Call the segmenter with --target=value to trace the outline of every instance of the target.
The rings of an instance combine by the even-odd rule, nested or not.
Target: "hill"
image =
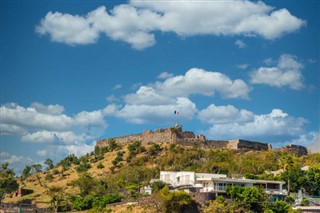
[[[105,147],[96,147],[95,151],[79,158],[73,155],[71,155],[62,160],[53,168],[46,171],[33,172],[25,177],[18,180],[20,186],[25,189],[31,190],[33,193],[20,197],[8,197],[4,199],[4,202],[16,203],[26,201],[33,202],[42,207],[55,205],[52,201],[61,195],[62,197],[59,205],[74,206],[76,202],[80,202],[80,197],[100,197],[112,195],[118,196],[124,201],[136,200],[137,198],[146,197],[141,192],[141,188],[146,185],[149,180],[155,178],[159,178],[159,174],[161,170],[175,171],[192,171],[197,172],[226,174],[230,177],[247,177],[259,179],[282,180],[286,180],[286,176],[274,176],[264,171],[275,171],[281,169],[287,169],[289,164],[291,171],[301,171],[300,168],[304,166],[312,166],[317,169],[320,169],[320,154],[313,154],[298,156],[289,153],[279,152],[275,150],[242,152],[238,150],[222,149],[203,149],[193,146],[183,146],[175,144],[165,143],[158,144],[154,143],[143,145],[138,141],[125,144],[120,144],[111,139]],[[306,189],[308,188],[302,180],[296,180],[290,189],[295,192],[303,185]]]

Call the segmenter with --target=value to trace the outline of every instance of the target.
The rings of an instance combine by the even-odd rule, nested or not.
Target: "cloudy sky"
[[[146,129],[167,128],[178,122],[186,130],[205,135],[210,139],[231,139],[240,138],[271,143],[274,148],[291,143],[315,147],[319,146],[319,55],[320,39],[319,3],[315,1],[212,1],[147,1],[143,0],[121,1],[13,1],[3,0],[1,6],[1,162],[8,161],[17,173],[27,164],[42,162],[49,157],[57,162],[70,153],[81,155],[92,150],[97,139],[138,133]],[[174,115],[175,109],[180,114]]]

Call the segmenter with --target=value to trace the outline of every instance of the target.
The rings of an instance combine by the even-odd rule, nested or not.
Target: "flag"
[[[179,114],[179,112],[178,111],[174,111],[174,114]]]

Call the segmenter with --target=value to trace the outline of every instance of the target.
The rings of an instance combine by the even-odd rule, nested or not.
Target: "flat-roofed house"
[[[192,192],[215,193],[216,196],[227,193],[225,192],[226,186],[241,186],[248,187],[259,186],[263,188],[267,194],[278,195],[285,195],[288,193],[283,189],[283,185],[286,182],[280,181],[261,180],[245,179],[239,179],[229,178],[224,174],[219,174],[199,173],[184,171],[160,171],[160,180],[170,185],[174,189],[183,189],[188,192]]]

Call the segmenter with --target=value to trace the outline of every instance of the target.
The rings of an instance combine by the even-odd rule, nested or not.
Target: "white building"
[[[286,182],[278,181],[261,180],[243,179],[239,179],[227,178],[227,176],[223,174],[217,174],[199,173],[184,171],[179,172],[169,171],[160,171],[160,180],[170,185],[175,189],[184,189],[185,191],[198,192],[211,192],[216,194],[216,195],[225,193],[225,188],[230,185],[250,187],[255,186],[262,186],[267,194],[280,195],[286,195],[287,193],[283,188],[283,184]]]

